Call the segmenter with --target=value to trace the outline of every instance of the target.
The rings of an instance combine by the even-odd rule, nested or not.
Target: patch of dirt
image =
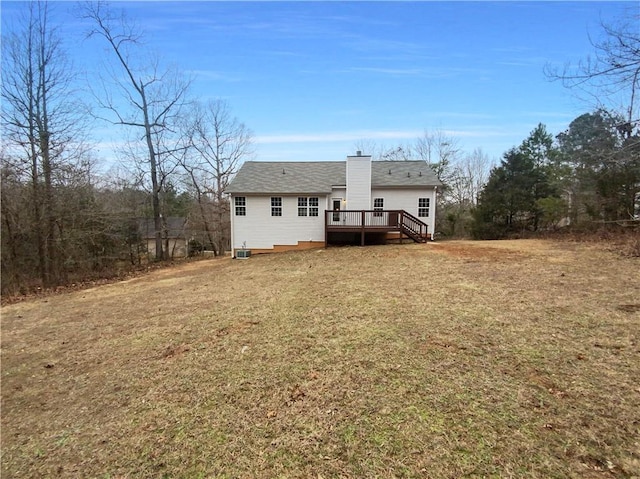
[[[474,243],[466,242],[442,242],[440,243],[433,243],[428,246],[433,249],[433,251],[460,258],[476,260],[499,261],[511,261],[526,256],[526,252],[519,248],[504,248],[481,246]]]
[[[218,258],[205,258],[187,259],[179,261],[152,263],[135,269],[107,277],[73,282],[69,284],[47,289],[36,287],[24,294],[2,295],[0,299],[0,306],[65,294],[76,291],[90,290],[102,286],[117,283],[124,284],[139,281],[154,281],[159,278],[169,278],[173,279],[186,276],[195,271],[225,262],[230,257],[226,256]]]
[[[180,344],[178,345],[171,345],[166,348],[160,356],[162,358],[172,358],[180,355],[186,352],[190,351],[190,347],[184,344]]]
[[[640,304],[622,304],[617,306],[617,309],[621,311],[633,313],[631,312],[639,312],[640,310]]]

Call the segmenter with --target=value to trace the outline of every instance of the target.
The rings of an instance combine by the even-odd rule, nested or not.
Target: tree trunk
[[[201,195],[198,191],[198,199],[197,197],[200,212],[207,239],[207,240],[214,248],[214,256],[218,255],[213,238],[211,233],[202,201]]]
[[[156,261],[164,260],[162,231],[163,227],[162,222],[162,217],[160,203],[160,188],[158,180],[157,163],[157,158],[154,145],[149,117],[149,107],[147,103],[145,91],[144,87],[140,87],[140,91],[142,100],[142,108],[144,117],[145,137],[149,154],[150,172],[152,184],[152,206],[154,222],[155,243],[156,247],[155,256]]]
[[[26,112],[28,125],[29,153],[31,157],[31,176],[33,197],[32,202],[34,217],[33,222],[36,239],[38,255],[38,266],[40,279],[44,287],[48,286],[49,282],[49,270],[46,252],[46,242],[42,227],[42,196],[40,190],[40,178],[38,160],[38,138],[36,118],[37,91],[36,84],[36,79],[33,62],[34,58],[33,31],[34,25],[30,22],[27,37],[27,44],[25,55],[27,58],[27,69],[25,77],[25,85],[28,97],[28,111]]]

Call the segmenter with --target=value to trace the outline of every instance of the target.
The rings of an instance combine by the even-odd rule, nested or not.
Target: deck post
[[[328,210],[325,210],[324,215],[324,224],[325,242],[324,247],[326,248],[328,244]]]
[[[365,244],[365,210],[362,210],[361,213],[361,246],[364,246]]]
[[[404,210],[401,210],[399,216],[400,221],[399,222],[399,229],[400,243],[402,246],[403,242],[403,227],[404,221],[403,214]]]

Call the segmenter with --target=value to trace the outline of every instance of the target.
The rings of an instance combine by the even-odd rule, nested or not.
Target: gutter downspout
[[[233,195],[230,195],[230,255],[232,259],[235,257],[235,251],[234,244],[235,246],[234,237],[234,227],[235,205],[235,199]]]
[[[436,216],[437,195],[437,186],[438,185],[434,186],[433,199],[433,214],[432,227],[433,229],[431,235],[431,240],[435,242],[435,236]]]

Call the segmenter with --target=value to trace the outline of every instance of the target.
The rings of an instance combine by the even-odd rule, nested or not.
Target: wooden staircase
[[[423,243],[427,242],[427,225],[419,219],[407,212],[403,210],[400,215],[401,219],[400,228],[400,233],[407,236],[417,243]]]

